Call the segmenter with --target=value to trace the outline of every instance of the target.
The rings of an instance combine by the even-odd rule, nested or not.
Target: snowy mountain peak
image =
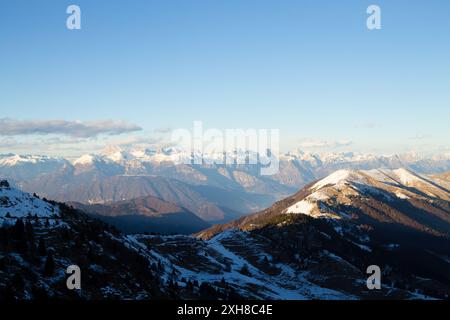
[[[103,162],[104,160],[104,158],[98,155],[92,154],[86,154],[73,161],[73,165],[91,165],[97,162]]]
[[[48,162],[63,162],[64,160],[60,158],[54,158],[46,156],[32,155],[5,154],[1,154],[0,157],[0,166],[11,167],[22,164],[36,164]]]
[[[110,145],[106,147],[101,151],[101,154],[106,156],[118,153],[120,153],[124,151],[121,147],[114,145]]]
[[[312,190],[318,190],[327,186],[342,186],[348,184],[362,184],[370,186],[380,183],[402,186],[413,186],[418,183],[430,184],[429,179],[404,168],[400,168],[398,169],[383,169],[361,170],[349,170],[345,169],[336,171],[328,176],[320,180],[311,187]]]
[[[347,218],[349,217],[336,208],[353,204],[355,198],[380,197],[390,202],[400,199],[405,200],[412,198],[428,201],[438,199],[446,201],[450,201],[450,193],[448,188],[442,181],[434,180],[430,177],[424,177],[407,169],[402,168],[391,170],[385,169],[363,170],[338,170],[317,182],[307,190],[308,194],[286,209],[285,213],[305,214],[313,217],[342,218]]]
[[[314,184],[312,188],[310,189],[314,189],[317,190],[329,185],[341,185],[347,183],[351,181],[360,181],[363,177],[356,170],[352,170],[342,169],[343,170],[338,170]]]
[[[105,158],[110,160],[116,163],[121,163],[134,159],[133,155],[125,151],[121,148],[118,146],[109,146],[102,150],[101,155]]]

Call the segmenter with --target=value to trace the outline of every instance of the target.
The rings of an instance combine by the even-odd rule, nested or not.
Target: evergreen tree
[[[31,224],[30,220],[27,220],[25,224],[25,228],[26,238],[31,241],[33,241],[34,237],[34,231],[32,223]]]
[[[14,289],[18,290],[22,290],[23,289],[25,284],[23,278],[19,273],[15,273],[11,281],[11,285]]]
[[[47,256],[44,267],[44,276],[48,277],[53,275],[55,270],[55,264],[53,256],[54,255],[50,252]]]
[[[28,249],[28,244],[26,239],[24,238],[26,237],[22,237],[21,240],[20,238],[16,244],[16,248],[17,252],[21,253],[22,254],[26,253]]]
[[[241,269],[240,272],[242,274],[248,276],[252,275],[251,274],[249,270],[249,268],[247,264],[244,264]]]
[[[4,248],[6,248],[9,244],[10,243],[9,239],[9,235],[5,228],[0,228],[0,245]]]
[[[22,219],[17,219],[12,231],[13,231],[13,238],[16,240],[20,240],[24,239],[25,232],[25,228]]]
[[[186,288],[187,290],[192,292],[194,288],[193,284],[189,279],[186,284]]]
[[[38,253],[40,256],[44,256],[48,253],[47,252],[44,240],[42,238],[39,240],[38,249]]]

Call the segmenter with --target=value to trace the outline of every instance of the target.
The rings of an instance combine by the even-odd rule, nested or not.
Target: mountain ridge
[[[338,220],[352,220],[351,213],[363,220],[372,219],[381,223],[386,222],[395,222],[415,229],[419,229],[441,235],[450,235],[450,191],[445,187],[430,181],[432,177],[422,177],[405,169],[395,170],[373,170],[369,171],[359,170],[339,170],[324,178],[311,183],[293,195],[276,203],[271,207],[260,212],[242,218],[224,225],[213,226],[210,230],[201,231],[198,235],[202,238],[208,238],[217,232],[232,228],[239,228],[250,229],[257,225],[256,221],[265,216],[270,217],[288,213],[309,215],[314,218],[324,218]],[[382,207],[375,210],[366,207],[366,212],[357,212],[364,203],[370,200],[375,207]],[[421,206],[433,213],[425,223],[421,213]],[[398,174],[397,179],[404,179],[392,186],[393,174]],[[436,231],[432,227],[445,222],[445,226],[439,226],[440,230]],[[419,213],[410,217],[411,213],[416,209]],[[382,211],[393,212],[390,216]],[[342,213],[341,207],[345,209],[348,213]],[[426,224],[421,226],[420,222]]]
[[[209,224],[190,211],[177,205],[152,196],[144,197],[116,202],[109,204],[95,204],[89,205],[71,202],[67,204],[85,212],[100,220],[110,223],[118,229],[125,233],[172,233],[189,234],[197,232],[210,226]]]

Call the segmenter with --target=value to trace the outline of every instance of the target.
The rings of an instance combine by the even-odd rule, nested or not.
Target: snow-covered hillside
[[[319,299],[356,299],[357,297],[350,294],[322,287],[308,280],[308,272],[301,272],[288,264],[279,262],[269,253],[256,240],[244,233],[233,230],[228,230],[205,242],[186,236],[159,236],[139,235],[127,236],[130,240],[140,243],[150,255],[161,260],[162,264],[172,268],[174,274],[189,281],[223,284],[233,287],[238,294],[253,299],[289,299],[296,300]],[[177,245],[187,250],[176,250]],[[274,274],[268,276],[268,271]]]
[[[355,198],[360,198],[368,196],[377,196],[384,197],[388,202],[393,201],[397,198],[403,200],[412,198],[425,200],[436,199],[450,201],[450,192],[441,180],[418,174],[403,168],[391,170],[386,169],[364,170],[339,170],[320,180],[314,184],[307,190],[308,195],[285,210],[285,213],[292,213],[305,214],[314,217],[325,217],[338,219],[345,218],[349,218],[349,215],[338,209],[339,206],[346,205],[352,205]]]
[[[51,204],[35,196],[10,187],[8,182],[5,180],[0,180],[0,218],[23,218],[29,216],[43,218],[47,218],[59,216],[59,207]]]

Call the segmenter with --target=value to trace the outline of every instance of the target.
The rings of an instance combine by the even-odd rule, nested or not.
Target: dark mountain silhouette
[[[116,202],[108,204],[95,204],[89,205],[73,202],[69,204],[103,221],[110,223],[125,233],[146,233],[150,232],[157,233],[171,233],[190,234],[207,228],[210,225],[188,210],[169,202],[167,202],[155,197],[148,196],[135,199]]]

